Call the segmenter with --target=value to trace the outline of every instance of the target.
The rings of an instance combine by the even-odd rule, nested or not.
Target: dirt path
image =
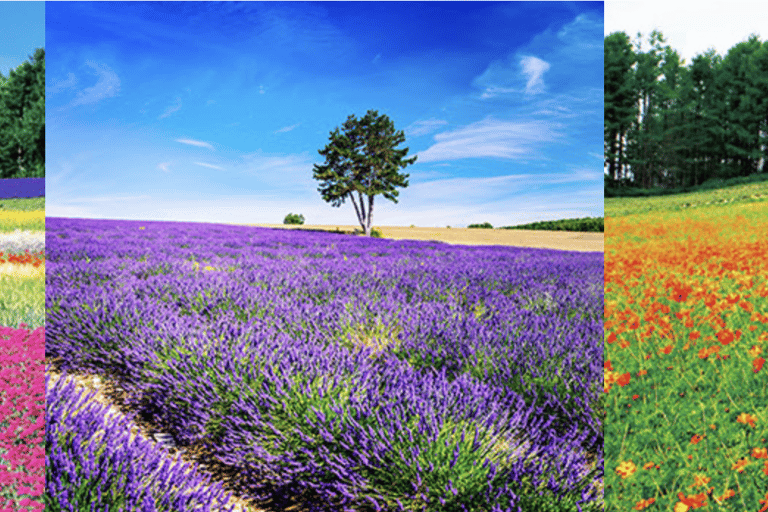
[[[496,245],[539,248],[586,252],[604,252],[604,234],[592,232],[576,232],[532,230],[446,228],[406,227],[384,226],[377,228],[384,238],[399,240],[403,239],[437,241],[461,245]],[[360,226],[342,225],[312,225],[294,226],[279,224],[244,224],[252,226],[287,229],[298,229],[339,231],[351,233]]]

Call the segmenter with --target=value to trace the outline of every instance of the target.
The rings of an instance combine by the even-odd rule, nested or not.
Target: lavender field
[[[46,218],[46,356],[60,371],[108,374],[119,380],[135,415],[161,426],[179,447],[202,446],[210,456],[237,472],[247,497],[281,510],[298,503],[307,511],[602,511],[603,449],[603,254],[491,246],[478,247],[237,226],[147,221],[117,221]],[[162,462],[160,445],[127,441],[128,423],[105,420],[106,408],[84,407],[83,396],[72,387],[46,378],[46,510],[101,510],[118,511],[223,510],[220,484],[208,484],[188,468]]]

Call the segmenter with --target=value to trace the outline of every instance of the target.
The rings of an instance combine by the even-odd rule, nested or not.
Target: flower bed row
[[[254,498],[279,500],[291,495],[311,496],[314,510],[542,510],[543,504],[561,499],[558,510],[597,509],[596,482],[602,479],[602,419],[596,406],[602,369],[602,255],[505,248],[461,248],[418,242],[361,239],[339,235],[226,226],[48,219],[47,354],[60,359],[65,370],[107,368],[121,379],[137,410],[162,424],[180,446],[203,443],[222,463],[243,469]]]
[[[0,210],[0,233],[4,233],[9,234],[15,232],[34,231],[45,232],[45,210],[22,211],[12,210]]]
[[[20,328],[0,327],[0,419],[0,505],[0,510],[43,510],[41,497],[44,489],[44,463],[45,391],[43,385],[44,327],[30,331],[23,323]]]

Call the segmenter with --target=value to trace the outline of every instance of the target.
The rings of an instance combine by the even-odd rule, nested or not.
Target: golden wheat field
[[[586,252],[604,252],[604,233],[527,230],[449,228],[376,226],[383,238],[398,240],[404,239],[434,241],[463,245],[496,245],[539,248]],[[338,230],[349,234],[360,226],[344,225],[308,225],[260,224],[245,224],[253,226],[286,229],[298,229],[331,231]]]

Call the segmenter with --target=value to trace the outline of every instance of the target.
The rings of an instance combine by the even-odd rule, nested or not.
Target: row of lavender
[[[592,484],[602,479],[602,414],[598,407],[602,369],[602,255],[526,249],[453,247],[435,243],[360,239],[341,235],[226,226],[147,222],[47,219],[47,355],[60,359],[63,369],[110,369],[131,392],[136,411],[150,416],[183,446],[201,441],[224,463],[244,469],[253,497],[276,500],[299,495],[308,497],[316,510],[545,510],[544,503],[560,499],[556,510],[596,510],[598,498]],[[64,448],[49,457],[73,457]]]

